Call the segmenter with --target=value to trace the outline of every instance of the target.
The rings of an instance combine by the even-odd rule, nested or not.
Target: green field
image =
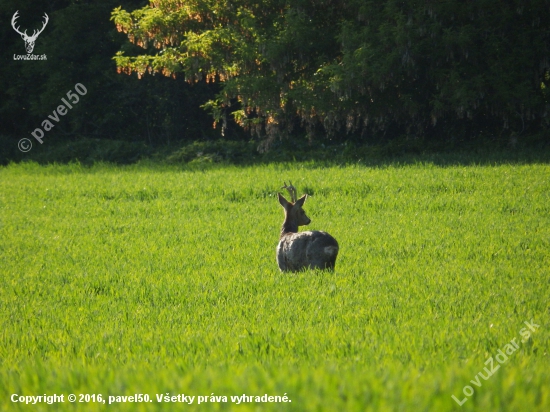
[[[230,410],[243,411],[550,411],[550,166],[545,163],[437,166],[432,163],[340,166],[311,162],[240,167],[217,165],[166,166],[146,163],[122,167],[100,164],[86,168],[77,164],[45,166],[28,163],[0,167],[0,411]],[[328,231],[339,241],[340,251],[335,272],[279,273],[274,254],[284,214],[275,197],[279,187],[290,178],[300,193],[312,194],[304,207],[312,221],[310,228]],[[65,403],[28,405],[10,400],[15,396],[64,395]],[[500,351],[511,351],[493,376],[481,380],[489,358],[498,356]],[[230,398],[243,395],[288,397],[291,402],[240,402]],[[128,396],[146,393],[152,401],[108,404],[109,396]],[[195,396],[192,404],[157,402],[157,394]],[[108,402],[78,402],[81,394],[100,395]],[[538,324],[523,343],[527,322]],[[68,394],[78,395],[74,404],[67,401]]]

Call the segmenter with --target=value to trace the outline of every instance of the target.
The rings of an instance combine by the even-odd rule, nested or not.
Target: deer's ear
[[[280,203],[282,207],[286,209],[289,203],[285,198],[285,197],[278,193],[278,197],[279,203]]]
[[[301,207],[303,206],[307,197],[307,196],[305,193],[301,198],[296,201],[295,204],[296,206]]]

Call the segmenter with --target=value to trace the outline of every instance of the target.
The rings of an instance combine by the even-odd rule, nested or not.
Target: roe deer
[[[291,197],[291,202],[288,201],[278,192],[278,198],[281,205],[284,208],[285,218],[281,231],[280,240],[277,249],[277,262],[281,271],[298,271],[305,268],[333,270],[338,252],[339,248],[337,241],[328,233],[321,231],[312,231],[298,232],[298,226],[308,225],[311,221],[302,208],[307,196],[304,194],[300,199],[296,200],[296,188],[291,184],[287,186],[285,181],[283,188],[289,192]]]

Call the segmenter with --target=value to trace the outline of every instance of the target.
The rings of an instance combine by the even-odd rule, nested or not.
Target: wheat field
[[[244,166],[190,164],[185,166],[142,163],[131,166],[10,164],[0,170],[0,411],[150,411],[154,410],[239,411],[550,411],[550,168],[547,164],[437,165],[427,162],[368,166],[303,162]],[[284,214],[275,197],[283,181],[290,179],[301,193],[310,195],[304,207],[312,221],[308,229],[329,231],[339,242],[340,251],[334,272],[308,271],[292,274],[279,272],[274,255]]]

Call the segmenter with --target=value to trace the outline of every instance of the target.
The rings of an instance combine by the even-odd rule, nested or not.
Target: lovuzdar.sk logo
[[[36,40],[45,28],[49,20],[48,14],[44,13],[44,20],[42,28],[38,30],[34,30],[32,35],[28,35],[26,30],[23,32],[20,31],[19,26],[16,26],[19,11],[16,11],[13,16],[11,22],[13,29],[21,36],[25,43],[25,47],[28,55],[14,55],[14,60],[47,60],[46,55],[36,55],[32,54],[35,44]]]

